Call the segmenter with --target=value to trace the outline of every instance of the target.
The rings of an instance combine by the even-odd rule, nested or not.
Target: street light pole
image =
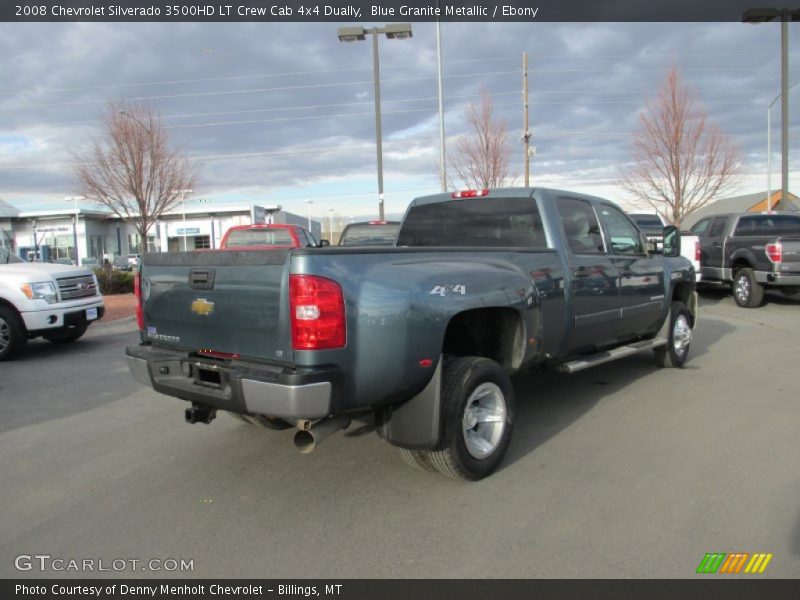
[[[79,250],[78,245],[78,234],[79,212],[78,201],[86,198],[82,196],[68,196],[64,198],[65,201],[74,203],[73,224],[73,234],[76,265],[80,266]]]
[[[443,73],[441,47],[441,41],[440,20],[437,19],[436,26],[437,73],[438,87],[439,134],[440,140],[440,167],[441,191],[446,193],[447,189],[446,162],[445,130],[443,99]],[[437,1],[437,9],[440,3]]]
[[[756,24],[781,19],[781,66],[782,128],[782,186],[781,197],[782,201],[788,201],[788,169],[789,155],[788,132],[789,111],[788,84],[788,21],[800,21],[800,9],[789,9],[759,8],[746,10],[742,18],[743,22]]]
[[[788,134],[789,115],[788,72],[788,15],[784,12],[781,16],[782,21],[781,26],[781,57],[782,106],[781,108],[782,130],[782,200],[785,208],[788,198],[788,159],[789,155]]]
[[[362,41],[366,39],[366,35],[373,35],[373,74],[376,132],[376,145],[378,180],[379,210],[379,219],[384,221],[384,200],[381,121],[380,72],[378,42],[378,35],[385,34],[388,39],[404,39],[412,37],[411,23],[402,23],[400,24],[390,24],[383,27],[373,27],[368,29],[360,26],[338,28],[338,34],[339,40],[345,42]]]
[[[767,111],[767,145],[768,149],[767,154],[767,172],[768,176],[767,207],[767,211],[772,210],[771,201],[772,190],[771,183],[771,114],[771,110],[776,101],[780,98],[785,97],[784,93],[780,93],[769,103]],[[790,84],[787,88],[787,90],[795,86],[800,81]],[[784,182],[784,188],[788,186],[788,184]]]
[[[178,190],[178,192],[181,196],[182,216],[183,232],[183,251],[186,252],[187,250],[186,233],[186,216],[185,201],[187,196],[193,192],[193,189],[184,189],[182,190]]]
[[[376,146],[378,178],[379,214],[379,220],[384,220],[384,189],[383,174],[382,151],[382,129],[380,83],[380,72],[377,28],[373,28],[370,32],[373,40],[373,74],[375,113]]]
[[[309,198],[308,197],[305,201],[307,208],[308,227],[308,231],[314,233],[312,232],[311,221],[311,205],[313,204],[313,200]]]

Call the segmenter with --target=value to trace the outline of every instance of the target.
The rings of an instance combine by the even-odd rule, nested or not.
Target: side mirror
[[[677,227],[673,226],[666,226],[663,231],[663,255],[666,257],[676,257],[681,255],[680,233]]]
[[[330,246],[330,244],[329,240],[323,239],[319,241],[319,247],[326,247]]]

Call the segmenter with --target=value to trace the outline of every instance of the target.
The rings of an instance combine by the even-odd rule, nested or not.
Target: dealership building
[[[104,258],[137,253],[140,239],[136,229],[112,212],[105,209],[88,208],[78,205],[73,209],[57,210],[23,211],[0,199],[0,239],[6,239],[16,253],[28,260],[87,262],[100,264]],[[321,223],[308,218],[284,211],[280,206],[246,205],[205,205],[187,207],[183,210],[179,207],[161,215],[149,232],[147,242],[148,252],[163,252],[218,248],[227,229],[233,226],[260,223],[294,224],[307,227],[318,241],[321,236]]]

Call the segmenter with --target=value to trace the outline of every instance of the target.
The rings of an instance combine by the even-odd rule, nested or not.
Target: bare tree
[[[690,90],[683,85],[676,69],[672,67],[654,99],[647,99],[645,109],[640,115],[640,128],[633,135],[633,163],[620,169],[619,185],[634,197],[640,207],[650,207],[671,223],[679,226],[687,216],[712,201],[719,195],[731,192],[741,182],[739,148],[714,124],[708,122],[706,113],[696,102]]]
[[[149,105],[122,100],[109,102],[102,120],[102,132],[86,155],[76,155],[73,159],[73,170],[78,182],[80,193],[97,204],[107,207],[136,229],[140,237],[140,253],[147,250],[147,233],[159,216],[177,205],[186,191],[194,186],[195,178],[192,167],[183,153],[174,148],[156,110]]]
[[[461,135],[456,142],[456,149],[449,161],[451,168],[467,188],[497,188],[505,186],[513,178],[510,174],[509,167],[511,151],[508,143],[507,126],[504,121],[493,118],[493,103],[490,95],[484,90],[479,104],[470,104],[466,110],[466,118],[471,130],[471,133]]]

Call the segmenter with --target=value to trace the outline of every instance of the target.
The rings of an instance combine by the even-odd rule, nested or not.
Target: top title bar
[[[241,22],[252,21],[275,22],[310,22],[321,21],[344,22],[401,21],[484,22],[668,22],[710,22],[741,21],[744,10],[761,7],[756,0],[659,0],[654,1],[628,0],[600,1],[592,0],[432,0],[419,2],[396,0],[283,0],[223,0],[219,2],[207,2],[172,0],[18,0],[0,3],[0,21],[13,22],[128,22],[146,21]]]

